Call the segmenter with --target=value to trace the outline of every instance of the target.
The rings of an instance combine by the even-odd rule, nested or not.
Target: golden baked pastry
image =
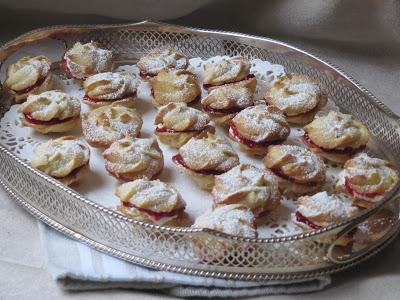
[[[201,94],[201,90],[195,75],[188,71],[184,70],[163,70],[150,80],[152,96],[153,96],[153,103],[156,108],[170,103],[190,103],[198,100]]]
[[[44,143],[37,145],[34,150],[31,162],[32,166],[36,168],[66,185],[69,185],[81,179],[89,169],[90,150],[88,146],[80,140],[72,136],[66,136],[50,140]]]
[[[335,195],[328,195],[326,191],[320,192],[311,196],[303,196],[297,199],[298,208],[297,208],[295,213],[292,214],[292,220],[305,231],[309,231],[318,230],[333,224],[343,221],[348,218],[352,217],[359,213],[359,209],[355,206],[353,206],[351,200],[346,198],[340,198]],[[338,242],[339,245],[347,245],[352,239],[352,235],[348,235],[341,238]],[[331,242],[334,238],[334,236],[329,235],[321,238],[321,242]]]
[[[153,179],[161,173],[164,165],[163,155],[156,140],[152,138],[133,138],[127,137],[114,142],[103,152],[103,156],[106,160],[105,165],[107,171],[116,178],[123,181],[132,181],[138,179]]]
[[[210,90],[214,88],[229,84],[232,84],[247,87],[253,92],[256,90],[257,81],[254,75],[250,73],[250,62],[246,58],[239,56],[235,56],[237,57],[224,58],[218,62],[214,63],[208,63],[204,65],[204,83],[203,87],[207,90]]]
[[[61,66],[68,75],[76,79],[83,80],[92,75],[109,71],[111,71],[113,62],[113,55],[111,51],[104,49],[102,49],[98,43],[92,41],[83,45],[79,42],[75,43],[73,47],[66,51],[62,58]]]
[[[328,115],[314,119],[314,121],[304,127],[305,134],[302,138],[303,142],[308,146],[310,150],[324,158],[335,163],[343,163],[357,153],[364,149],[368,142],[369,138],[369,134],[368,129],[351,115],[344,114],[337,112],[331,111]]]
[[[284,141],[289,136],[290,132],[289,125],[283,113],[277,108],[273,106],[261,105],[255,105],[247,108],[238,113],[231,121],[229,125],[229,137],[233,140],[239,143],[239,145],[242,150],[252,154],[259,155],[265,154],[268,145],[280,143]]]
[[[210,123],[210,119],[208,115],[196,109],[189,107],[184,103],[170,103],[160,108],[155,119],[155,125],[157,125],[155,132],[161,142],[175,148],[179,148],[180,147],[193,137],[199,137],[206,136],[208,132],[215,133],[215,128],[208,123]]]
[[[210,208],[196,219],[192,227],[195,228],[206,228],[222,232],[227,234],[244,237],[253,238],[257,236],[256,230],[254,225],[255,219],[251,210],[244,206],[239,204],[232,204],[228,205],[221,205]]]
[[[22,104],[20,110],[23,115],[21,121],[24,126],[31,127],[38,132],[46,134],[52,132],[65,132],[71,130],[79,123],[79,119],[81,107],[80,101],[78,98],[69,95],[60,91],[48,91],[37,95],[29,95],[26,102]]]
[[[197,218],[192,226],[195,228],[205,228],[221,232],[232,235],[249,238],[256,238],[257,234],[255,226],[255,219],[253,214],[250,209],[239,204],[230,204],[210,208]],[[194,252],[199,258],[208,263],[221,263],[228,259],[240,264],[246,261],[246,257],[241,254],[248,251],[246,242],[237,242],[228,239],[201,235],[195,235],[193,239]],[[237,253],[236,257],[232,257],[231,253]]]
[[[115,195],[120,198],[121,203],[116,209],[126,216],[135,220],[162,226],[178,226],[183,215],[186,204],[176,190],[167,184],[158,180],[151,181],[147,179],[137,179],[137,180],[125,183],[117,187]]]
[[[281,196],[278,187],[278,183],[274,175],[268,170],[263,170],[248,164],[240,164],[227,172],[217,176],[215,176],[215,183],[212,192],[214,201],[217,205],[224,204],[240,204],[252,210],[253,214],[257,217],[262,216],[276,209],[279,205]]]
[[[120,103],[126,106],[132,106],[135,100],[136,92],[136,79],[133,73],[126,72],[106,72],[90,76],[84,81],[83,85],[85,93],[83,100],[83,102],[91,106],[98,107],[111,104],[112,103]]]
[[[307,76],[295,74],[287,74],[280,77],[267,91],[265,95],[265,99],[268,104],[273,105],[277,107],[284,112],[289,123],[296,124],[305,124],[311,122],[314,118],[316,114],[327,102],[327,96],[320,88],[317,83]]]
[[[141,58],[137,63],[137,66],[140,72],[140,76],[144,79],[156,76],[160,72],[164,70],[177,69],[186,69],[188,65],[188,58],[182,54],[176,52],[171,49],[159,50],[161,49],[154,49],[149,53]]]
[[[200,188],[211,190],[214,184],[214,176],[219,175],[231,169],[239,164],[239,158],[237,154],[226,139],[207,132],[207,136],[199,138],[192,138],[180,148],[178,154],[172,157],[173,161],[181,172],[190,176],[196,181]]]
[[[227,85],[211,90],[210,93],[206,97],[201,100],[201,104],[204,112],[210,115],[217,124],[224,126],[228,126],[230,121],[237,113],[246,108],[250,106],[254,105],[254,94],[249,88],[238,85]]]
[[[399,173],[391,163],[385,160],[371,157],[365,153],[361,153],[350,159],[345,163],[343,171],[339,175],[339,180],[337,184],[337,190],[344,192],[352,198],[355,205],[367,208],[372,206],[379,201],[396,185],[399,180]]]
[[[357,207],[353,206],[351,200],[344,198],[340,198],[335,195],[328,195],[328,193],[324,191],[315,194],[311,196],[302,196],[297,199],[298,208],[293,216],[295,223],[307,230],[316,230],[344,220],[354,216],[360,211]]]
[[[315,154],[309,150],[299,146],[293,145],[272,145],[267,148],[267,153],[263,160],[265,167],[271,170],[277,177],[279,182],[279,186],[282,191],[290,191],[296,194],[303,194],[315,192],[321,189],[326,179],[326,168],[324,162]]]
[[[139,136],[143,122],[139,112],[135,109],[122,106],[117,103],[112,105],[103,106],[88,112],[82,115],[82,128],[84,137],[91,146],[96,147],[108,147],[114,142],[125,137],[129,137],[134,138]]]
[[[8,89],[17,103],[23,102],[30,94],[38,94],[51,89],[53,83],[51,70],[51,62],[46,56],[26,56],[8,67],[6,79],[3,86]]]

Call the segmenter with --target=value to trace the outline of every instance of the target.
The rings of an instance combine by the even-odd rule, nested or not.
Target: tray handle
[[[326,257],[332,262],[338,264],[347,264],[356,260],[372,250],[371,248],[375,248],[385,241],[397,231],[400,229],[400,209],[399,205],[400,195],[396,195],[382,208],[378,209],[378,211],[374,210],[364,216],[360,219],[348,225],[337,233],[333,241],[327,249]],[[376,234],[375,238],[367,244],[363,245],[360,249],[353,250],[353,245],[342,246],[340,245],[346,236],[362,224],[371,220],[375,217],[378,218],[380,214],[385,214],[381,211],[388,213],[389,209],[385,207],[389,205],[395,205],[395,212],[391,211],[392,215],[387,215],[384,217],[375,220],[379,227],[377,232],[369,234],[372,235]],[[384,219],[386,221],[379,221]]]

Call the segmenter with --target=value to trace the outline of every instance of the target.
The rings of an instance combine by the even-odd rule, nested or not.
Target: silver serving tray
[[[206,229],[170,228],[147,224],[131,220],[84,197],[50,177],[33,168],[15,155],[0,140],[0,183],[14,200],[37,218],[64,234],[93,248],[116,257],[150,268],[194,275],[237,280],[285,280],[311,278],[340,271],[367,259],[384,247],[396,236],[400,228],[399,207],[397,199],[399,184],[379,203],[358,216],[316,231],[277,238],[252,239],[229,235]],[[400,160],[396,153],[400,153],[400,135],[398,129],[398,117],[357,82],[338,68],[305,51],[272,39],[230,32],[202,30],[146,21],[134,24],[67,26],[54,26],[29,32],[7,43],[0,48],[0,63],[4,62],[11,54],[25,46],[49,38],[63,41],[68,48],[76,41],[98,41],[118,54],[120,59],[134,60],[154,48],[168,46],[176,49],[189,56],[207,58],[219,55],[238,55],[270,61],[284,66],[286,71],[306,74],[315,79],[342,110],[352,113],[367,126],[377,142],[382,145],[386,156],[399,168]],[[389,208],[394,214],[386,231],[370,245],[360,250],[342,249],[336,245],[335,240],[364,221],[383,207]],[[10,96],[0,85],[0,119],[12,104]],[[194,241],[207,242],[207,249],[200,249]],[[223,256],[216,253],[221,245],[226,248]],[[327,236],[335,238],[329,243],[321,243]]]

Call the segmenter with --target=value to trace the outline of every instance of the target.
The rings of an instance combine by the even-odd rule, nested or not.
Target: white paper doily
[[[29,161],[32,155],[32,151],[36,144],[64,135],[81,136],[81,128],[77,128],[70,132],[62,134],[55,134],[43,135],[35,132],[31,129],[21,126],[19,109],[20,105],[15,104],[5,115],[0,122],[0,142],[24,160]],[[90,165],[91,173],[78,183],[71,187],[83,195],[96,202],[111,208],[115,208],[119,201],[114,192],[118,182],[106,172],[102,155],[103,149],[91,148],[91,154]],[[212,198],[209,192],[199,189],[191,178],[179,173],[172,162],[171,157],[176,154],[177,150],[160,143],[161,148],[164,154],[165,167],[159,179],[169,183],[177,189],[187,203],[187,212],[194,218],[207,209],[212,203]],[[296,206],[293,200],[283,198],[279,209],[271,213],[266,223],[258,227],[260,237],[282,236],[298,233],[302,231],[292,222],[290,217]],[[140,137],[151,137],[155,128],[154,119],[157,111],[151,104],[152,99],[149,84],[139,79],[137,67],[133,65],[117,65],[116,70],[125,70],[136,74],[138,79],[138,97],[135,107],[141,112],[143,120],[143,126]],[[280,65],[273,64],[255,58],[251,63],[251,71],[257,78],[256,99],[261,100],[266,88],[270,86],[278,77],[284,73],[284,68]],[[72,79],[66,79],[63,75],[56,72],[55,88],[82,98],[83,92],[80,82]],[[250,156],[240,151],[236,143],[230,142],[238,153],[242,163],[250,163],[259,167],[263,168],[261,159]],[[189,70],[196,74],[202,83],[204,61],[200,58],[191,58]],[[339,169],[328,166],[326,190],[332,190]],[[304,133],[301,128],[292,127],[290,136],[285,143],[302,145],[298,138]],[[328,101],[327,106],[317,114],[324,116],[329,110],[339,110],[332,101]],[[227,131],[216,126],[218,135],[227,137]],[[82,113],[90,110],[89,106],[82,104]],[[218,61],[224,57],[217,56],[207,61]],[[202,96],[206,95],[206,90],[202,90]]]

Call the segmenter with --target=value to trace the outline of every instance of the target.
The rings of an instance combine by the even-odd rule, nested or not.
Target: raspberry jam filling
[[[347,178],[345,178],[345,182],[344,185],[347,192],[351,195],[355,197],[360,196],[358,197],[374,198],[381,195],[380,193],[360,193],[356,191],[352,188],[350,183],[349,182]]]
[[[159,133],[178,133],[193,132],[197,132],[194,130],[180,131],[172,130],[174,129],[169,129],[165,127],[156,127],[155,131]]]
[[[108,173],[119,180],[126,182],[132,181],[136,179],[132,179],[129,175],[131,174],[125,173],[118,173],[110,171],[107,168]],[[161,170],[155,174],[150,178],[147,179],[151,180],[157,177],[161,174],[162,170]]]
[[[255,146],[265,147],[269,145],[278,144],[283,141],[282,140],[263,142],[255,142],[244,137],[239,133],[234,123],[234,122],[231,121],[230,124],[230,130],[236,139],[240,141],[240,143],[245,144],[247,147],[252,148],[257,147]]]
[[[250,74],[245,77],[245,78],[238,80],[233,80],[218,84],[203,84],[204,89],[207,89],[213,87],[222,86],[228,84],[236,83],[250,79],[255,77],[255,75],[254,74]]]
[[[297,210],[295,214],[296,220],[296,221],[302,223],[315,230],[318,230],[324,228],[314,223],[306,217],[299,212]],[[344,237],[351,238],[354,236],[357,231],[357,227],[355,228],[354,228],[345,234]]]
[[[156,127],[155,131],[159,133],[176,133],[179,132],[171,129],[169,129],[165,127]]]
[[[22,90],[13,90],[16,94],[21,95],[27,93],[28,93],[37,87],[41,86],[46,79],[47,76],[42,76],[44,77],[40,77],[33,85]]]
[[[185,208],[181,208],[173,210],[169,212],[155,212],[151,210],[147,209],[141,208],[129,202],[122,202],[122,204],[126,207],[130,208],[134,208],[149,215],[155,219],[157,221],[165,217],[171,217],[176,216],[183,212]]]
[[[305,132],[302,138],[306,143],[310,145],[320,149],[325,152],[329,153],[340,154],[354,154],[360,151],[365,148],[365,145],[358,148],[345,147],[344,149],[330,149],[319,146],[313,142],[307,132]]]
[[[65,53],[62,58],[62,59],[61,63],[64,70],[64,71],[72,77],[76,79],[81,80],[85,79],[85,77],[83,76],[78,76],[69,66],[68,61],[65,55]]]
[[[296,220],[296,221],[304,224],[313,229],[318,230],[322,228],[322,227],[314,223],[306,217],[299,212],[297,210],[295,214]]]
[[[280,169],[273,168],[269,169],[277,176],[289,181],[292,182],[303,185],[309,186],[313,186],[319,183],[316,182],[306,182],[308,183],[299,182],[290,176],[287,175],[283,173]]]
[[[24,117],[26,121],[32,124],[39,125],[53,125],[66,122],[72,119],[74,117],[67,118],[62,120],[58,118],[54,118],[50,120],[46,121],[39,120],[35,119],[28,113],[23,113]]]
[[[173,161],[178,164],[189,170],[190,170],[196,173],[207,175],[219,175],[225,172],[222,171],[212,170],[193,170],[188,167],[185,162],[183,158],[180,154],[177,154],[172,157],[172,159]]]
[[[139,74],[142,79],[146,79],[151,78],[157,76],[157,74],[150,73],[142,71],[140,71]]]
[[[226,114],[232,114],[237,113],[244,109],[245,108],[238,107],[234,107],[226,109],[217,109],[213,108],[209,105],[205,106],[203,106],[203,108],[204,112],[209,113]]]
[[[84,95],[83,99],[84,101],[96,103],[101,102],[111,102],[118,101],[122,100],[126,98],[133,97],[135,96],[135,93],[133,93],[131,94],[125,95],[122,97],[115,99],[102,99],[92,98],[87,95]]]
[[[132,181],[132,179],[130,177],[126,176],[122,173],[117,173],[109,171],[108,171],[110,174],[111,175],[119,180],[127,182]]]

